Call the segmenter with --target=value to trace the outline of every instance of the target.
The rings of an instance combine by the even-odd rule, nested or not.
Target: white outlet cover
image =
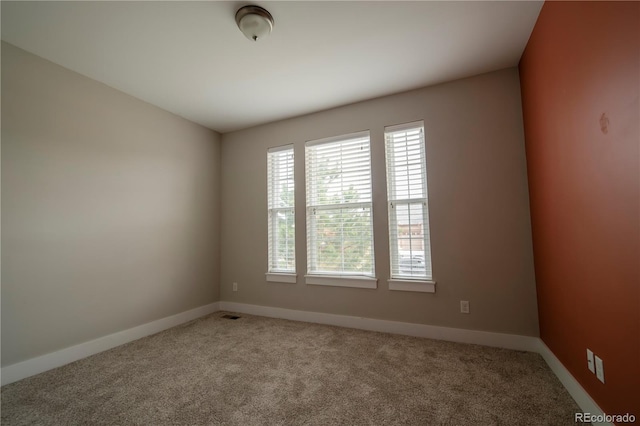
[[[605,383],[604,374],[604,370],[603,363],[602,359],[597,356],[595,356],[595,361],[596,375],[599,380],[603,383]]]
[[[594,353],[589,349],[587,349],[587,356],[588,368],[591,372],[595,374],[595,368]]]
[[[461,313],[463,313],[468,314],[470,311],[469,301],[462,301],[461,299],[460,304],[460,309]]]

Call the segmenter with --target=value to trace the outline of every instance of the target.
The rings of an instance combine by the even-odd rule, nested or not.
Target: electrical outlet
[[[234,282],[233,285],[233,291],[236,292],[238,291],[238,286],[237,282]]]
[[[462,313],[469,314],[470,312],[470,308],[469,301],[465,301],[461,300],[460,303],[460,312]]]
[[[587,349],[587,356],[588,368],[591,372],[595,374],[595,365],[594,356],[593,352],[589,349]]]
[[[604,374],[604,370],[603,363],[602,359],[597,356],[595,356],[595,363],[596,375],[599,380],[603,383],[605,383]]]

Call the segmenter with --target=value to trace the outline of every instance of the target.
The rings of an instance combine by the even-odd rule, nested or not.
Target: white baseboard
[[[152,334],[159,332],[220,310],[261,316],[345,327],[450,341],[534,352],[540,354],[583,412],[598,415],[604,414],[601,409],[545,344],[542,340],[536,337],[435,326],[324,313],[303,311],[272,307],[221,301],[200,307],[74,346],[2,368],[0,372],[2,386],[75,361]],[[610,423],[593,423],[593,424],[610,426]]]
[[[589,413],[595,416],[604,415],[603,411],[596,403],[580,384],[566,368],[541,339],[538,339],[538,348],[537,352],[542,356],[545,361],[584,413]],[[613,426],[608,422],[591,422],[594,425]]]
[[[350,316],[296,310],[221,301],[219,309],[230,311],[268,317],[339,326],[379,332],[383,332],[450,341],[519,350],[537,352],[539,339],[535,337],[491,332],[444,327]]]
[[[219,302],[210,304],[134,327],[54,352],[4,367],[0,371],[2,385],[8,384],[78,360],[115,347],[170,328],[187,322],[200,317],[220,310]]]

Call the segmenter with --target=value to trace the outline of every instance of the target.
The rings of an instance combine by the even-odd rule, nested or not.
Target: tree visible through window
[[[307,245],[308,269],[309,274],[328,275],[351,275],[374,276],[374,270],[370,153],[369,132],[363,132],[356,134],[316,141],[308,142],[306,148]]]

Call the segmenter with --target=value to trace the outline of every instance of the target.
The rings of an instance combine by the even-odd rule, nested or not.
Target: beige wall
[[[219,232],[220,136],[216,133],[14,47],[3,42],[2,55],[2,366],[11,364],[216,301],[219,297]]]
[[[222,185],[221,300],[303,310],[537,336],[538,330],[520,93],[517,69],[513,68],[458,81],[374,100],[222,135]],[[303,276],[306,271],[304,165],[304,141],[354,132],[366,129],[371,131],[374,196],[374,218],[377,290],[305,285]],[[412,121],[424,119],[426,135],[434,279],[438,281],[436,294],[388,291],[389,260],[383,130],[384,126]],[[265,282],[267,263],[266,177],[266,148],[285,144],[295,145],[296,206],[297,284]],[[459,314],[460,299],[471,301],[471,315]],[[232,282],[238,282],[238,292],[232,292]]]

